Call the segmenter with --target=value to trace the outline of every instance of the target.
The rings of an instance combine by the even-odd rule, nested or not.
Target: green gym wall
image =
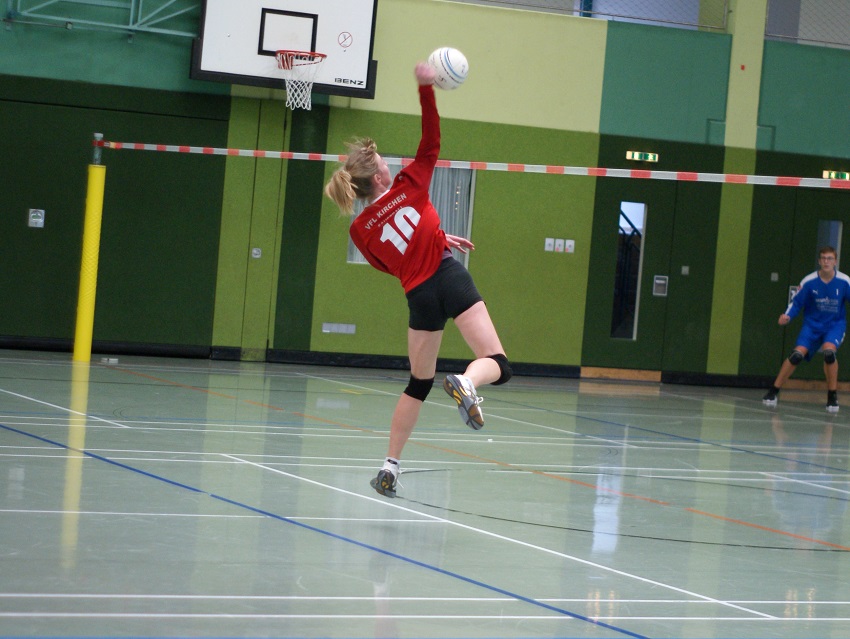
[[[379,63],[375,101],[319,96],[312,112],[292,114],[282,107],[281,92],[188,80],[190,41],[18,26],[0,31],[0,109],[5,186],[0,195],[0,280],[8,305],[0,321],[0,346],[68,348],[73,334],[86,170],[94,130],[113,140],[344,153],[344,142],[355,135],[373,135],[385,154],[413,155],[420,126],[412,66],[436,46],[449,42],[465,51],[472,64],[469,82],[459,90],[437,96],[444,124],[442,157],[449,159],[582,166],[624,163],[623,144],[640,143],[662,152],[664,167],[723,172],[731,158],[752,158],[753,170],[815,175],[826,164],[847,171],[850,148],[847,117],[850,53],[842,50],[764,41],[754,149],[724,148],[733,36],[440,1],[381,0],[374,54]],[[406,304],[398,282],[365,266],[346,263],[347,223],[319,190],[334,168],[331,164],[106,151],[107,185],[95,330],[96,348],[263,359],[268,352],[403,359],[406,349]],[[480,171],[476,178],[470,269],[486,299],[512,362],[568,370],[598,361],[606,341],[587,332],[591,323],[605,320],[608,302],[591,284],[612,256],[600,219],[603,203],[618,200],[618,180]],[[773,326],[784,305],[787,283],[804,275],[791,260],[795,216],[809,215],[793,189],[759,187],[747,198],[723,191],[735,220],[717,217],[722,194],[713,186],[691,185],[675,189],[668,265],[695,264],[698,275],[672,289],[669,302],[686,315],[666,314],[660,367],[668,372],[702,374],[719,371],[743,377],[769,376],[781,360],[787,337]],[[737,259],[717,235],[729,228],[748,245],[741,302],[730,306],[717,297],[716,269]],[[732,324],[732,356],[712,356],[711,330]],[[445,336],[442,357],[463,360],[469,352],[452,327]],[[573,238],[577,251],[570,255],[543,252],[544,237]],[[627,352],[605,364],[622,368],[647,368],[644,354]],[[47,209],[45,230],[26,228],[28,208]],[[324,321],[356,324],[355,335],[322,333]],[[846,193],[830,198],[831,206],[846,209]],[[511,49],[535,52],[532,58],[508,54]],[[253,248],[261,248],[263,259],[250,258]]]

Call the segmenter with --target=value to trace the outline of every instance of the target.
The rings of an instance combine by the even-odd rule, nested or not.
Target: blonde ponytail
[[[349,149],[349,154],[343,167],[334,172],[324,190],[325,194],[336,203],[342,213],[349,216],[353,215],[355,200],[360,199],[369,200],[373,195],[374,184],[373,178],[379,171],[377,159],[377,146],[371,138],[362,138],[346,144]]]
[[[353,215],[354,202],[356,198],[355,192],[351,182],[351,176],[343,167],[334,173],[324,189],[325,194],[337,205],[342,213],[349,216]]]

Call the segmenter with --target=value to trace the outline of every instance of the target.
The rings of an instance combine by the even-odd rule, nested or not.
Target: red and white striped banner
[[[640,169],[625,169],[486,162],[475,161],[437,160],[437,167],[510,172],[581,176],[663,180],[672,181],[822,188],[831,189],[850,189],[850,181],[833,179],[800,177],[768,176]],[[347,156],[343,155],[238,149],[176,145],[132,143],[96,140],[93,145],[118,151],[123,149],[194,154],[275,159],[344,162]],[[405,166],[414,161],[409,158],[395,158],[385,157],[386,163]]]

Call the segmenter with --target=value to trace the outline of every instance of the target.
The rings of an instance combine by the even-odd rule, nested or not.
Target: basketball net
[[[326,59],[326,54],[321,53],[286,50],[281,50],[276,52],[278,67],[285,81],[287,95],[286,106],[292,109],[296,108],[311,109],[311,97],[312,87],[322,62]]]

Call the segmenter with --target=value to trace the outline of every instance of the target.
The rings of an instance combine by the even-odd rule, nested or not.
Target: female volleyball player
[[[350,225],[350,235],[355,245],[374,268],[399,278],[407,297],[409,310],[408,350],[411,379],[399,399],[392,417],[387,458],[371,484],[379,494],[395,497],[402,450],[410,436],[435,379],[437,357],[445,325],[451,317],[476,357],[461,375],[446,375],[443,387],[456,402],[463,421],[473,429],[480,429],[484,423],[476,388],[483,384],[503,384],[511,378],[511,369],[487,309],[469,273],[451,254],[451,247],[465,252],[475,248],[468,239],[445,234],[440,228],[440,219],[429,197],[429,187],[440,148],[440,124],[433,87],[435,71],[424,62],[415,66],[422,116],[422,136],[414,161],[391,180],[387,164],[377,152],[375,141],[365,138],[348,145],[350,152],[344,166],[335,172],[325,188],[326,195],[336,203],[344,214],[352,215],[355,199],[362,199],[368,204]]]

